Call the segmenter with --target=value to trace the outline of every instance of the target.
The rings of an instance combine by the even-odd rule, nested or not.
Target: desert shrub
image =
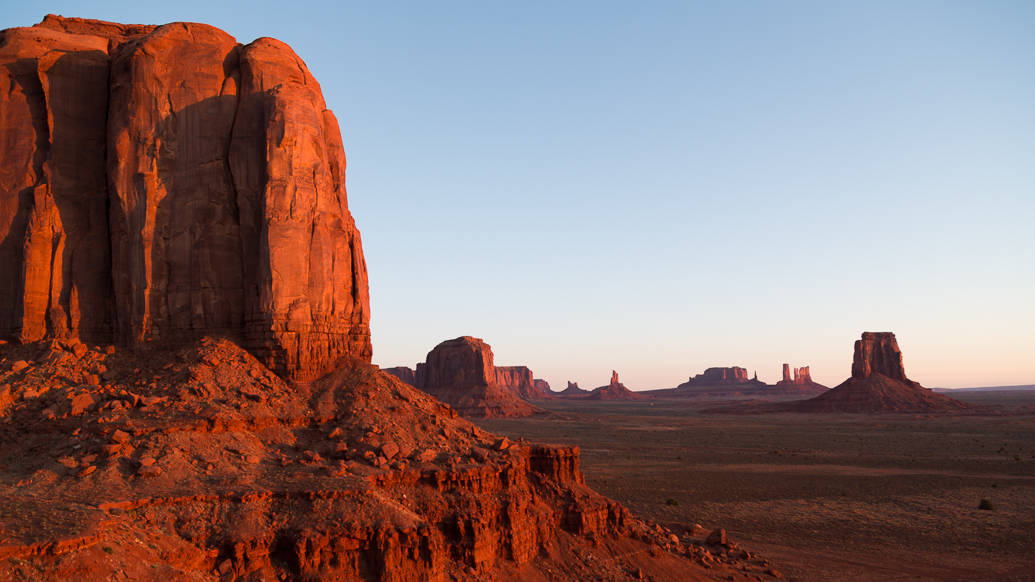
[[[665,502],[666,505],[671,506],[678,506],[679,504],[680,503],[676,500],[671,498],[668,498]]]
[[[983,510],[993,510],[994,508],[993,504],[987,499],[981,499],[978,506],[978,509]]]

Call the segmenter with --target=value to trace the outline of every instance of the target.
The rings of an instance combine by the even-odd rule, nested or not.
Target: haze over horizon
[[[811,367],[814,380],[833,387],[849,375],[853,343],[863,331],[895,331],[911,378],[931,388],[1035,384],[1035,93],[1035,5],[1023,2],[830,5],[824,2],[709,4],[662,2],[636,7],[605,3],[490,5],[470,2],[376,6],[323,3],[57,2],[6,7],[0,28],[32,25],[49,13],[155,25],[184,19],[218,26],[243,42],[269,35],[288,42],[311,68],[340,122],[348,163],[349,204],[362,234],[371,283],[375,364],[412,366],[442,340],[471,334],[492,344],[497,365],[526,365],[559,390],[569,378],[587,389],[607,383],[612,369],[634,390],[671,387],[712,366],[742,366],[769,383],[779,379],[781,363]]]

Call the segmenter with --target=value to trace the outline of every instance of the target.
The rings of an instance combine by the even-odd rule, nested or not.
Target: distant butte
[[[564,398],[580,398],[588,395],[591,391],[580,388],[577,382],[568,381],[565,389],[559,392],[555,393],[556,396]]]
[[[646,397],[630,390],[623,384],[619,381],[619,377],[617,371],[612,371],[612,375],[609,384],[596,388],[584,397],[588,400],[624,401],[645,399]]]
[[[506,417],[533,415],[538,410],[520,398],[517,391],[523,388],[527,394],[534,390],[532,372],[525,367],[495,368],[492,348],[481,339],[468,336],[463,336],[441,343],[428,353],[425,362],[417,364],[413,377],[415,386],[451,406],[461,415],[471,417]],[[407,367],[388,368],[389,373],[400,377],[409,375]],[[500,383],[500,380],[514,383],[515,389]]]
[[[907,378],[904,369],[902,354],[894,334],[890,332],[864,332],[860,340],[855,342],[851,377],[838,386],[810,400],[786,403],[780,406],[787,410],[801,412],[835,412],[858,413],[902,412],[952,412],[972,409],[971,405],[934,392]]]
[[[774,385],[773,390],[788,394],[798,394],[804,396],[817,394],[827,391],[827,387],[813,381],[811,377],[809,366],[797,368],[793,368],[793,375],[789,364],[783,364],[782,379]]]

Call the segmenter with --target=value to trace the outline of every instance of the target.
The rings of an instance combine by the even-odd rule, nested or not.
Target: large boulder
[[[293,381],[310,381],[330,371],[341,357],[370,361],[368,280],[359,235],[348,209],[344,183],[345,159],[337,123],[304,63],[287,45],[264,37],[244,46],[222,31],[203,24],[176,23],[158,27],[114,24],[49,16],[36,27],[3,30],[0,45],[0,122],[5,138],[0,143],[0,271],[14,275],[0,281],[0,338],[28,342],[54,337],[129,344],[179,344],[213,334],[238,338],[259,360]]]

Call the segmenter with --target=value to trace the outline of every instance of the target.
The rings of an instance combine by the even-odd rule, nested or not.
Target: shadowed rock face
[[[400,367],[385,368],[383,371],[394,376],[404,382],[411,386],[416,387],[416,381],[414,369],[404,366],[398,366]]]
[[[863,332],[861,339],[855,342],[854,354],[852,368],[852,377],[860,379],[868,378],[871,374],[879,373],[889,378],[900,380],[907,380],[904,370],[901,351],[893,332]]]
[[[308,381],[328,372],[342,356],[370,361],[368,282],[359,235],[348,209],[344,183],[345,159],[336,120],[325,104],[318,84],[288,45],[264,37],[244,46],[222,31],[203,24],[176,23],[158,27],[116,24],[48,16],[39,26],[0,31],[0,160],[0,271],[7,274],[0,283],[0,337],[29,343],[51,337],[131,344],[146,342],[179,343],[209,334],[235,336],[262,362],[291,380]]]

